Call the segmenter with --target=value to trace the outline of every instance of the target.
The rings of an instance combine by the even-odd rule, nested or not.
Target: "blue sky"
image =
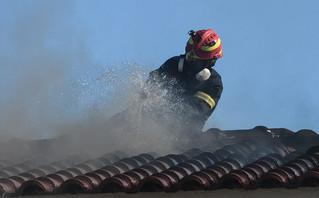
[[[294,131],[306,128],[319,132],[319,115],[318,72],[317,60],[319,53],[319,29],[317,24],[319,1],[315,0],[300,1],[294,0],[271,0],[267,1],[247,0],[200,0],[196,1],[168,0],[73,0],[57,0],[53,1],[39,0],[1,0],[0,5],[0,65],[1,69],[0,76],[0,130],[9,132],[22,130],[28,127],[31,131],[43,123],[50,125],[50,121],[66,116],[76,117],[79,113],[87,113],[79,110],[107,97],[102,92],[108,86],[97,81],[105,69],[117,68],[124,62],[138,64],[142,70],[156,69],[167,59],[176,55],[183,54],[188,37],[187,32],[192,29],[196,30],[212,28],[222,38],[224,57],[217,62],[215,69],[221,74],[224,85],[224,92],[216,110],[208,121],[206,128],[215,127],[223,129],[244,129],[262,125],[272,128],[287,128]]]

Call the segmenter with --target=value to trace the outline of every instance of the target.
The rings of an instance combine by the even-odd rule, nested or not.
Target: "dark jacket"
[[[192,108],[187,112],[191,115],[187,117],[192,121],[189,123],[196,122],[200,125],[197,127],[203,127],[205,122],[213,112],[221,96],[223,88],[221,77],[214,69],[209,68],[211,75],[207,80],[201,82],[186,73],[187,67],[192,67],[186,62],[184,54],[180,56],[176,56],[169,59],[159,68],[151,72],[147,82],[163,89],[167,90],[168,94],[171,99],[180,101],[180,99]]]

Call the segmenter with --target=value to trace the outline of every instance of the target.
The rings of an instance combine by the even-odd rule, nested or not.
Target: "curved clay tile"
[[[20,188],[22,185],[26,185],[25,183],[30,180],[33,180],[37,178],[42,177],[49,174],[60,170],[63,168],[67,168],[76,164],[74,163],[76,162],[84,159],[86,155],[73,155],[66,159],[59,161],[50,163],[49,165],[44,165],[40,166],[37,168],[30,169],[30,165],[29,167],[28,164],[24,164],[22,163],[15,166],[17,167],[8,167],[3,170],[7,172],[7,178],[1,179],[0,182],[0,186],[3,185],[8,185],[9,182],[12,186],[14,190],[15,191],[10,191],[13,189],[8,187],[4,188],[3,189],[3,190],[5,194],[10,196],[14,195],[18,195],[21,190]],[[13,174],[14,176],[9,176]],[[25,171],[27,172],[22,172]]]
[[[17,168],[13,167],[7,167],[3,169],[0,171],[0,178],[5,178],[15,175],[19,174],[20,172]]]
[[[102,181],[107,182],[110,177],[114,178],[114,182],[121,180],[117,183],[121,182],[125,184],[126,179],[130,179],[130,176],[121,174],[125,172],[136,168],[145,163],[149,163],[149,160],[155,160],[152,156],[148,154],[141,154],[141,155],[128,158],[124,158],[117,162],[111,165],[105,166],[98,170],[74,177],[64,181],[61,185],[57,191],[57,193],[85,193],[92,192],[97,189]]]
[[[316,181],[316,174],[311,175],[310,173],[314,173],[313,171],[318,164],[319,156],[314,155],[310,151],[308,154],[299,156],[280,167],[271,171],[263,176],[259,181],[260,187],[266,188],[273,187],[277,187],[279,186],[289,188],[296,188],[302,185],[314,185],[313,181]],[[315,177],[311,177],[314,175]]]
[[[257,181],[261,176],[269,171],[278,167],[282,164],[283,160],[282,155],[286,156],[290,152],[285,147],[285,146],[279,143],[273,143],[272,146],[278,148],[273,148],[268,146],[264,146],[260,148],[255,147],[256,150],[250,150],[250,152],[245,151],[245,152],[238,150],[239,154],[246,154],[244,155],[238,155],[230,154],[228,158],[222,161],[217,163],[210,167],[206,169],[186,177],[181,181],[181,187],[183,190],[204,189],[229,188],[244,188],[251,189],[256,188]],[[253,163],[247,164],[248,162],[245,156],[251,160],[258,156],[262,156]],[[238,148],[240,144],[233,146]],[[260,155],[260,152],[264,154]]]
[[[146,165],[151,165],[155,168],[157,172],[160,172],[166,169],[170,168],[170,165],[167,163],[163,161],[158,160],[154,160],[150,162]]]
[[[193,158],[194,159],[199,159],[203,161],[205,164],[206,162],[206,165],[207,167],[212,165],[220,161],[222,159],[220,158],[215,154],[210,152],[204,152]]]
[[[197,148],[193,148],[189,149],[183,153],[181,154],[187,157],[187,159],[189,159],[194,158],[194,157],[199,155],[199,154],[203,152],[203,151]]]
[[[17,193],[17,195],[21,196],[28,195],[42,195],[47,193],[45,192],[52,192],[53,190],[53,186],[49,184],[51,183],[44,182],[40,180],[29,180],[25,182],[24,182],[20,188]]]
[[[218,183],[219,179],[222,175],[221,173],[213,169],[206,169],[198,172],[196,172],[189,176],[186,176],[181,182],[181,186],[179,187],[183,190],[189,190],[187,191],[194,190],[198,190],[211,189],[211,182],[216,183]]]
[[[160,157],[156,159],[157,161],[165,163],[165,167],[169,167],[175,166],[180,163],[178,162],[173,158],[165,156],[166,157]],[[169,168],[165,168],[167,169]]]
[[[252,181],[256,180],[256,176],[251,173],[251,172],[244,169],[239,169],[241,170],[235,170],[227,174],[222,177],[220,182],[222,183],[220,187],[223,188],[227,188],[229,189],[234,188],[238,188],[247,187],[250,185],[250,181]]]
[[[173,155],[171,154],[166,156],[157,158],[157,159],[130,171],[120,174],[114,176],[110,178],[105,179],[100,185],[98,191],[103,193],[108,192],[131,192],[138,191],[138,187],[140,183],[143,179],[160,172],[164,171],[169,168],[178,164],[183,163],[185,159],[187,159],[186,155]],[[198,151],[194,149],[190,151],[189,150],[188,154],[189,156],[193,153]]]
[[[24,195],[45,194],[51,194],[57,192],[61,184],[66,181],[77,176],[85,174],[94,170],[101,166],[106,165],[102,162],[108,162],[120,158],[113,154],[106,154],[102,157],[110,156],[110,159],[104,160],[87,160],[82,163],[78,164],[73,167],[58,171],[52,174],[49,174],[45,176],[40,177],[36,177],[36,179],[32,179],[25,182],[21,185],[20,189],[17,189],[16,194],[20,195]],[[116,170],[126,167],[127,169],[127,165],[121,162],[117,162],[118,166],[111,167]],[[82,160],[82,159],[73,159],[73,161]],[[106,168],[108,167],[103,167]],[[107,171],[110,172],[112,171]]]
[[[299,186],[300,184],[300,186],[309,187],[319,187],[319,166],[316,167],[309,171],[300,178]]]
[[[15,194],[17,190],[16,189],[13,183],[9,181],[4,181],[0,183],[0,193],[2,197],[13,194]]]
[[[310,148],[306,151],[306,154],[310,154],[319,155],[319,145],[315,146],[314,146]]]
[[[31,165],[30,167],[27,163],[19,163],[21,164],[17,164],[10,166],[3,167],[0,171],[0,178],[6,178],[12,176],[17,175],[23,172],[27,171],[31,169]]]
[[[310,148],[306,151],[306,154],[296,160],[301,160],[306,163],[308,167],[310,170],[304,174],[299,178],[298,183],[297,185],[309,187],[318,187],[319,185],[319,146],[315,146]]]
[[[241,164],[246,164],[247,161],[243,154],[249,153],[251,149],[244,144],[242,145],[228,145],[221,148],[212,153],[200,154],[193,159],[189,160],[169,169],[162,172],[143,179],[139,187],[141,191],[167,191],[165,192],[176,191],[181,188],[185,190],[196,188],[203,188],[208,187],[208,179],[213,178],[217,176],[229,173],[231,170],[239,168]],[[202,173],[200,172],[205,169],[209,171]],[[211,172],[217,172],[210,176],[209,173]]]
[[[250,164],[247,165],[240,169],[236,170],[233,171],[228,174],[225,174],[221,179],[221,188],[238,188],[253,189],[257,188],[257,183],[258,179],[271,170],[276,168],[279,167],[279,162],[280,164],[283,160],[281,156],[270,153],[270,154],[267,155]]]
[[[107,154],[95,159],[91,159],[86,155],[79,156],[75,155],[64,161],[55,162],[42,166],[37,166],[27,163],[5,165],[0,160],[0,175],[6,178],[0,178],[0,195],[9,196],[69,193],[73,194],[84,193],[127,192],[152,191],[164,191],[169,192],[181,190],[212,190],[220,188],[242,188],[249,189],[278,187],[295,188],[302,186],[314,187],[319,185],[319,146],[309,147],[315,143],[318,136],[313,131],[303,130],[294,133],[286,129],[270,129],[260,126],[252,130],[218,131],[217,137],[227,141],[217,145],[234,143],[236,138],[245,140],[221,147],[204,147],[215,152],[204,152],[200,149],[191,149],[179,155],[171,154],[161,157],[156,154],[142,154],[137,156],[129,157],[124,153],[119,151]],[[311,140],[311,144],[297,145],[294,138],[300,138],[300,142]],[[252,134],[251,139],[246,139],[248,134]],[[263,137],[266,141],[256,141]]]
[[[187,190],[187,191],[191,190],[204,189],[209,190],[207,189],[212,189],[217,188],[218,184],[219,186],[219,181],[222,176],[227,174],[234,170],[239,168],[246,163],[246,159],[240,154],[232,154],[231,157],[225,159],[205,169],[198,172],[196,172],[182,179],[179,185],[179,187],[183,190]],[[238,158],[235,157],[238,156]]]
[[[293,174],[289,171],[288,171],[281,169],[276,169],[266,174],[260,179],[259,184],[258,186],[264,188],[268,188],[281,187],[285,186],[289,184],[290,180],[293,180]]]
[[[289,149],[288,151],[287,147],[282,144],[278,142],[274,142],[260,147],[255,150],[248,158],[248,160],[252,162],[252,161],[256,161],[256,160],[261,158],[264,156],[269,154],[278,155],[282,157],[285,157],[290,154]]]

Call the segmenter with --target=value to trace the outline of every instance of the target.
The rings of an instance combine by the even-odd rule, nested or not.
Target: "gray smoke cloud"
[[[33,3],[24,8],[8,3],[8,7],[18,13],[8,13],[8,21],[1,21],[1,25],[5,27],[7,38],[1,40],[3,46],[0,56],[2,72],[0,74],[1,83],[0,112],[0,134],[3,158],[8,158],[12,157],[12,153],[7,150],[14,150],[21,153],[30,151],[30,149],[25,147],[18,143],[12,144],[12,148],[6,143],[12,139],[23,139],[27,140],[47,138],[56,138],[62,135],[71,135],[80,129],[85,131],[77,123],[77,117],[72,109],[78,106],[81,91],[75,86],[76,80],[70,79],[72,71],[77,69],[78,65],[88,65],[88,58],[85,45],[84,32],[83,33],[71,25],[73,10],[70,1],[45,1]],[[56,153],[67,154],[80,148],[81,144],[71,141],[61,145],[57,145],[51,149],[57,149]]]
[[[58,3],[45,2],[45,3],[36,4],[28,9],[20,9],[16,8],[16,12],[22,12],[18,17],[12,15],[13,23],[9,25],[9,33],[10,37],[6,42],[0,56],[3,63],[0,67],[5,68],[1,75],[2,93],[0,110],[1,112],[1,119],[0,123],[1,137],[3,140],[11,137],[28,138],[35,138],[41,136],[44,130],[48,129],[52,118],[58,118],[60,114],[59,103],[57,100],[62,100],[62,97],[56,95],[66,92],[63,82],[65,79],[65,73],[68,68],[74,64],[74,56],[81,57],[83,54],[80,50],[65,52],[69,49],[74,47],[75,42],[69,40],[62,35],[58,35],[66,32],[59,31],[55,31],[54,26],[60,22],[62,16],[58,17],[58,11],[62,9],[71,10],[71,7],[67,3],[62,6]],[[60,47],[56,46],[64,43],[66,48],[65,51],[60,51]],[[51,39],[56,43],[48,43]]]
[[[23,9],[17,8],[20,17],[13,17],[12,24],[8,25],[10,38],[2,41],[6,48],[1,50],[0,59],[3,71],[0,75],[1,80],[0,115],[0,138],[3,143],[1,147],[3,151],[9,146],[6,142],[16,139],[30,140],[34,139],[61,138],[58,144],[42,147],[35,151],[42,155],[50,154],[58,158],[74,153],[83,152],[95,155],[99,155],[116,150],[122,150],[131,153],[156,151],[164,153],[172,152],[173,142],[170,135],[160,126],[155,126],[151,120],[144,126],[143,130],[130,131],[127,126],[119,121],[115,123],[106,122],[111,116],[125,109],[137,101],[136,94],[141,89],[149,71],[142,70],[140,66],[134,63],[126,63],[116,66],[104,66],[109,69],[90,71],[95,69],[90,61],[85,44],[85,34],[71,25],[73,10],[71,1],[44,1]],[[11,152],[1,152],[1,159],[8,158],[16,152],[16,155],[25,155],[32,150],[33,145],[18,145],[20,141],[13,141],[11,147]],[[142,108],[129,109],[130,118],[137,118]],[[83,70],[78,70],[81,66]]]

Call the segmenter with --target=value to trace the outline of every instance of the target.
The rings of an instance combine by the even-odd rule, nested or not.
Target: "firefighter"
[[[153,90],[166,90],[166,96],[171,101],[179,103],[178,107],[174,111],[176,114],[182,131],[187,131],[191,133],[200,132],[202,129],[206,121],[214,111],[219,100],[220,99],[223,88],[221,77],[212,67],[214,66],[217,60],[223,56],[221,40],[214,30],[210,29],[206,30],[200,30],[196,32],[192,30],[188,32],[190,36],[186,46],[186,53],[182,55],[173,57],[169,59],[161,66],[157,69],[151,72],[147,81],[148,84],[152,85]]]

